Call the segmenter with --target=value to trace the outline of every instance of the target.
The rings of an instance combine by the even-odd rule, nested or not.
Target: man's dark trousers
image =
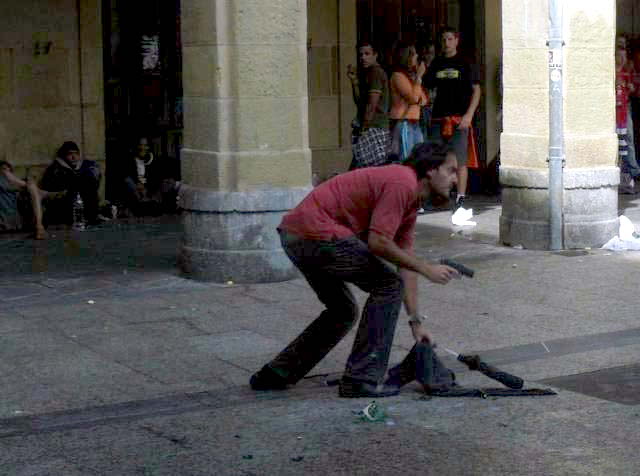
[[[353,283],[369,295],[362,313],[362,317],[346,367],[344,377],[376,384],[381,382],[386,371],[404,291],[401,276],[370,252],[367,245],[356,237],[333,241],[306,240],[280,230],[282,245],[289,258],[303,274],[326,308],[302,333],[267,365],[292,384],[304,377],[349,331],[358,317],[358,308],[355,298],[346,283]]]

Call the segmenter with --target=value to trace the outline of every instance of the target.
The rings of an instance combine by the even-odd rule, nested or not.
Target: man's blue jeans
[[[343,376],[376,384],[381,382],[386,371],[404,291],[403,282],[399,274],[370,252],[367,245],[356,237],[333,241],[306,240],[282,231],[280,231],[282,246],[290,259],[303,274],[326,308],[306,329],[277,356],[268,365],[291,383],[295,383],[307,374],[350,330],[358,317],[358,308],[355,298],[346,283],[352,283],[369,294],[345,371]]]

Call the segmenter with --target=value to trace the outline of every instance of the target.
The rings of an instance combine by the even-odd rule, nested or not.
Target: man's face
[[[377,64],[377,55],[371,46],[366,45],[359,48],[359,57],[360,63],[363,68],[368,68],[376,64]]]
[[[70,165],[73,167],[77,167],[81,160],[80,154],[79,151],[75,150],[71,150],[66,153],[65,157],[65,161]]]
[[[0,167],[0,173],[4,174],[10,172],[12,172],[11,168],[6,164],[2,164]]]
[[[445,55],[456,55],[457,51],[459,40],[457,35],[451,32],[447,32],[442,35],[442,45],[443,51]]]
[[[439,167],[431,170],[427,172],[427,176],[425,182],[425,195],[429,193],[448,199],[450,191],[457,182],[457,161],[454,153],[451,152],[447,154],[447,158],[443,164]]]
[[[140,139],[140,140],[137,147],[137,153],[138,157],[144,158],[148,153],[149,151],[149,147],[147,139],[142,138],[144,139]]]

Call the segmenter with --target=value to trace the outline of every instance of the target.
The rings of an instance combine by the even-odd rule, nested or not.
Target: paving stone
[[[598,398],[628,405],[640,405],[640,364],[630,365],[604,369],[592,372],[546,379],[541,381],[545,384],[584,394]]]
[[[228,360],[249,355],[264,354],[273,352],[277,352],[283,348],[284,343],[276,340],[264,337],[252,331],[245,330],[239,331],[207,336],[197,336],[190,339],[190,345],[204,353],[208,353],[213,356]]]

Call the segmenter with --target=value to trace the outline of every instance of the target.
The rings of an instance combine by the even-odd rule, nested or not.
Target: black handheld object
[[[522,389],[524,382],[521,378],[502,371],[482,361],[478,355],[459,355],[458,360],[465,364],[471,370],[475,370],[479,371],[488,377],[495,380],[512,389]]]
[[[474,270],[468,267],[447,258],[443,258],[440,260],[440,264],[448,266],[456,270],[462,275],[466,276],[473,279],[474,274]]]

